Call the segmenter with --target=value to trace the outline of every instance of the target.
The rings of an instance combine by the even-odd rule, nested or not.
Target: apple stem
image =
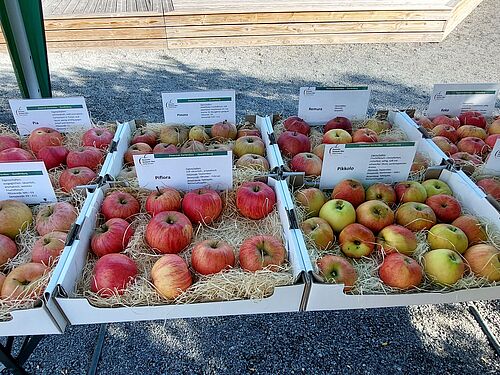
[[[156,187],[158,194],[161,194],[161,192],[158,186],[156,186]]]

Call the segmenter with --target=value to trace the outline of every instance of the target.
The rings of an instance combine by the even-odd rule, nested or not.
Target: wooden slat
[[[78,30],[89,29],[114,28],[130,28],[153,27],[159,27],[164,26],[164,20],[162,16],[154,16],[148,17],[142,16],[140,17],[118,17],[96,18],[84,18],[70,19],[66,18],[62,19],[46,19],[45,24],[46,30],[59,30],[63,29],[65,30],[74,29]]]
[[[445,26],[444,39],[451,32],[483,1],[481,0],[459,0],[456,5],[452,12],[452,14]]]
[[[390,32],[439,32],[444,30],[445,21],[402,21],[388,22],[382,21],[380,22],[341,22],[319,23],[299,23],[277,24],[232,25],[167,27],[167,38],[181,38],[200,37],[223,36],[285,35],[318,34],[343,33]]]
[[[110,29],[88,30],[54,30],[45,32],[47,41],[52,42],[77,41],[115,40],[117,41],[117,46],[119,40],[156,39],[165,39],[166,37],[164,28],[127,28],[123,29]]]
[[[133,48],[138,49],[157,48],[167,48],[166,39],[147,39],[143,40],[110,40],[88,41],[75,41],[53,42],[48,42],[48,51],[66,50],[69,50],[77,48],[93,49],[108,48]]]

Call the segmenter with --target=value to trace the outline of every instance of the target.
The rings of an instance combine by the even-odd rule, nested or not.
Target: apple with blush
[[[323,136],[322,143],[327,144],[343,144],[352,143],[352,138],[350,134],[346,131],[342,129],[333,129],[326,132]]]
[[[33,219],[32,211],[25,203],[14,200],[0,200],[0,234],[7,236],[14,239],[32,223]]]
[[[467,137],[460,140],[457,144],[458,149],[463,152],[467,152],[471,154],[476,154],[481,156],[486,154],[490,151],[489,147],[482,139],[475,137]]]
[[[135,232],[130,223],[123,219],[119,218],[112,218],[107,221],[96,229],[92,235],[90,245],[92,252],[99,257],[109,254],[122,252],[127,246],[131,237]]]
[[[156,145],[157,141],[157,135],[155,131],[151,129],[140,128],[135,131],[132,138],[130,142],[131,145],[138,143],[145,143],[149,145],[150,147],[154,147]]]
[[[16,267],[7,275],[3,283],[1,293],[1,298],[7,300],[11,300],[34,299],[40,297],[45,289],[40,283],[39,280],[48,272],[48,268],[44,264],[31,262],[32,263],[26,263]]]
[[[310,152],[311,146],[309,138],[305,135],[301,133],[285,131],[279,136],[277,141],[279,148],[284,155],[288,157],[292,157],[302,152]]]
[[[9,148],[2,151],[0,151],[0,162],[5,162],[26,161],[30,161],[35,160],[34,156],[29,152],[23,149],[19,148]]]
[[[185,261],[179,256],[175,254],[166,254],[156,261],[151,270],[151,277],[153,284],[158,292],[165,298],[171,300],[177,297],[189,288],[192,284],[192,276]]]
[[[433,128],[432,132],[434,136],[442,136],[450,140],[451,142],[456,143],[459,139],[459,137],[457,131],[453,126],[441,124]]]
[[[450,224],[461,229],[466,235],[470,246],[485,242],[486,242],[488,238],[485,230],[483,226],[476,216],[469,215],[461,215]]]
[[[0,235],[0,266],[3,266],[10,259],[14,258],[17,254],[18,252],[16,243],[9,237],[5,235],[1,234]]]
[[[273,189],[264,183],[257,181],[245,182],[236,189],[236,207],[242,216],[255,220],[262,219],[272,212],[276,203],[276,195]]]
[[[163,211],[154,216],[148,224],[147,223],[145,234],[145,240],[152,249],[163,254],[177,254],[187,247],[191,242],[193,231],[192,225],[188,217],[181,213],[176,211]]]
[[[415,260],[406,255],[399,253],[392,253],[385,257],[378,271],[380,278],[385,285],[403,290],[406,290],[417,287],[421,284],[423,277],[423,269]]]
[[[324,194],[320,189],[311,187],[313,188],[299,189],[295,194],[295,199],[305,211],[306,217],[318,217],[320,210],[327,200]]]
[[[64,201],[45,205],[41,207],[37,214],[35,222],[35,230],[42,236],[51,232],[57,231],[64,232],[68,232],[75,221],[77,217],[77,211],[75,207],[69,203]]]
[[[278,271],[280,266],[286,261],[286,251],[281,241],[275,237],[271,236],[258,235],[246,239],[239,248],[239,262],[241,267],[246,271],[255,272],[264,268],[273,271]]]
[[[436,125],[447,125],[451,126],[457,130],[460,126],[460,121],[457,116],[440,115],[432,119],[432,122]]]
[[[424,116],[420,116],[422,117],[414,118],[414,122],[420,126],[428,130],[431,130],[436,126],[428,117]]]
[[[456,219],[461,215],[461,206],[457,199],[449,195],[443,194],[439,194],[428,198],[425,202],[434,212],[438,220],[445,223],[450,223]]]
[[[458,152],[458,147],[451,141],[447,138],[442,136],[436,136],[432,138],[432,140],[445,154],[449,156]]]
[[[137,143],[132,145],[127,149],[127,150],[124,155],[124,159],[125,163],[130,165],[134,165],[134,161],[133,156],[136,155],[141,155],[153,153],[152,147],[145,143]]]
[[[496,134],[500,134],[500,117],[499,117],[493,121],[487,128],[487,132],[489,135]]]
[[[212,224],[220,215],[223,209],[223,203],[219,193],[214,190],[204,188],[200,188],[186,193],[182,201],[182,210],[192,223],[196,224],[201,223],[208,225]]]
[[[82,142],[84,146],[92,146],[100,149],[104,149],[108,147],[112,142],[114,137],[114,133],[108,129],[100,128],[91,128],[84,133],[82,137]]]
[[[270,165],[266,158],[262,156],[254,154],[246,154],[236,160],[235,167],[255,169],[262,171],[269,171]]]
[[[21,144],[20,144],[19,140],[11,136],[5,135],[0,135],[0,152],[6,149],[13,148],[21,148]]]
[[[486,244],[480,244],[469,247],[464,254],[464,257],[470,270],[478,277],[484,278],[491,282],[496,282],[500,281],[500,251],[492,245]]]
[[[324,134],[331,130],[336,129],[340,129],[344,130],[350,134],[352,133],[352,124],[350,120],[348,118],[339,116],[330,120],[324,125],[323,132]]]
[[[27,142],[28,146],[33,153],[37,155],[40,150],[44,147],[49,146],[58,146],[62,145],[64,139],[61,133],[60,133],[54,129],[47,127],[41,127],[32,131],[29,136]]]
[[[298,132],[303,134],[307,136],[310,132],[310,125],[305,121],[303,119],[296,116],[291,116],[286,119],[283,123],[283,125],[286,131]]]
[[[499,201],[500,199],[500,180],[493,177],[491,178],[484,178],[476,182],[477,185],[487,194],[491,195],[495,200]]]
[[[379,248],[386,254],[397,252],[410,256],[413,254],[416,249],[418,244],[416,236],[411,230],[400,225],[394,224],[385,227],[378,233],[376,241]]]
[[[77,186],[84,185],[91,183],[97,176],[95,172],[89,168],[85,167],[76,167],[74,168],[65,169],[61,174],[59,178],[59,184],[62,190],[68,193],[72,190]]]
[[[414,232],[416,232],[429,229],[436,224],[437,219],[436,215],[432,209],[424,203],[412,202],[407,202],[398,207],[395,216],[395,220],[397,224],[405,227]]]
[[[500,134],[493,134],[491,135],[490,135],[486,138],[485,143],[492,149],[493,149],[496,143],[500,138]]]
[[[180,153],[189,153],[204,152],[207,150],[206,146],[202,143],[198,141],[194,140],[188,140],[187,142],[182,145],[180,149]]]
[[[52,266],[58,256],[59,257],[64,249],[67,236],[67,233],[55,231],[46,234],[35,241],[32,251],[32,262],[41,263],[47,266]]]
[[[237,136],[237,129],[236,125],[226,120],[217,123],[212,126],[210,131],[212,137],[218,141],[234,140]]]
[[[457,132],[459,139],[462,139],[468,137],[476,137],[481,139],[484,140],[487,138],[487,134],[485,130],[485,129],[477,127],[478,126],[468,125],[462,125],[457,131]]]
[[[261,134],[259,130],[256,128],[240,128],[237,133],[237,139],[244,136],[256,136],[260,138],[261,138]]]
[[[292,171],[300,172],[304,172],[306,176],[312,176],[316,177],[321,175],[322,167],[322,161],[319,157],[312,153],[304,152],[295,155],[290,162],[290,166]]]
[[[358,181],[354,179],[344,179],[337,184],[334,188],[331,195],[331,199],[342,199],[347,201],[351,203],[355,208],[365,201],[365,191],[363,185]]]
[[[483,163],[482,159],[479,155],[471,154],[467,152],[457,152],[453,154],[452,153],[451,157],[457,165],[461,166],[472,165],[479,165]]]
[[[474,111],[469,111],[461,113],[458,117],[461,125],[461,126],[465,126],[469,125],[478,127],[483,129],[486,128],[487,123],[485,118],[480,112]]]
[[[394,223],[394,213],[388,205],[381,201],[377,200],[372,200],[363,203],[356,208],[356,212],[357,222],[363,225],[375,233],[377,233],[385,227],[390,225]]]
[[[101,149],[91,146],[86,146],[69,152],[66,158],[66,163],[68,168],[83,167],[87,167],[95,171],[101,165],[103,161],[104,155]]]
[[[152,216],[153,216],[160,212],[165,211],[179,211],[181,207],[181,203],[182,199],[181,194],[177,190],[167,187],[162,188],[158,188],[150,193],[146,200],[145,207],[146,211]]]
[[[137,276],[138,272],[137,264],[130,258],[123,254],[112,253],[105,255],[98,259],[94,267],[91,287],[91,291],[98,294],[100,297],[107,298],[117,295],[123,295],[128,285],[134,281]]]
[[[152,150],[153,155],[154,154],[175,154],[179,153],[178,147],[173,144],[159,143],[157,145],[156,144]]]
[[[318,217],[313,217],[306,220],[300,224],[300,226],[305,236],[311,239],[319,250],[325,250],[329,248],[334,244],[335,240],[335,236],[331,227],[325,220]]]
[[[395,191],[391,185],[383,183],[376,183],[369,186],[366,190],[365,196],[367,201],[372,200],[380,200],[384,202],[388,205],[391,206],[395,204],[397,200],[397,196]]]
[[[375,237],[372,231],[363,225],[357,223],[353,223],[345,227],[339,234],[339,242],[342,252],[347,256],[353,258],[360,258],[369,256],[375,248]]]
[[[316,263],[320,274],[324,280],[328,283],[344,284],[344,292],[349,292],[354,286],[357,280],[357,275],[356,271],[349,261],[341,256],[331,255],[325,255],[318,259]]]
[[[378,134],[374,131],[370,129],[368,129],[363,128],[355,131],[352,135],[352,142],[355,143],[373,143],[378,142]]]
[[[232,247],[226,242],[214,239],[209,239],[196,244],[193,249],[191,255],[191,265],[196,272],[203,275],[208,275],[215,274],[227,269],[235,267],[235,255]]]
[[[110,193],[105,197],[101,205],[101,212],[106,220],[113,218],[121,218],[125,220],[129,220],[139,213],[140,209],[140,203],[134,196],[127,192],[117,190]]]
[[[325,148],[325,143],[324,145],[323,143],[318,145],[313,148],[312,153],[319,157],[322,161],[323,160]]]
[[[224,151],[232,151],[232,144],[227,144],[215,143],[211,143],[213,144],[209,144],[207,148],[207,151],[211,152]]]
[[[42,160],[46,166],[47,170],[58,167],[62,165],[66,164],[66,160],[69,153],[69,150],[64,146],[47,146],[43,148],[38,152],[38,158]]]
[[[423,203],[427,198],[427,193],[426,189],[423,185],[418,182],[414,181],[404,181],[396,184],[394,188],[398,199],[398,203],[414,202],[418,202]]]

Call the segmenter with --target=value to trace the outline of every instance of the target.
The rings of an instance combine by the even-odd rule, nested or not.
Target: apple
[[[307,188],[299,190],[295,193],[295,199],[305,211],[306,217],[318,217],[321,207],[325,204],[327,200],[325,196],[321,190],[317,188]]]
[[[189,140],[181,146],[180,152],[183,153],[189,153],[204,152],[207,150],[205,145],[202,143],[198,141],[194,140]]]
[[[381,230],[378,234],[377,239],[377,243],[379,247],[384,253],[389,254],[394,252],[398,252],[410,256],[413,254],[417,247],[417,239],[415,234],[410,230],[400,225],[389,225]]]
[[[3,286],[3,284],[6,278],[6,275],[4,273],[0,272],[0,292],[1,294],[1,290]]]
[[[221,142],[232,139],[236,139],[237,135],[237,129],[236,125],[226,120],[222,121],[224,122],[219,122],[213,125],[210,130],[212,138],[216,139],[216,140]]]
[[[52,266],[57,257],[59,257],[64,249],[67,236],[67,233],[56,231],[45,234],[45,235],[36,240],[33,246],[32,253],[32,262],[41,263],[47,266]]]
[[[69,231],[72,225],[75,221],[77,217],[77,212],[74,206],[67,202],[58,202],[42,206],[37,214],[35,222],[36,231],[42,236],[51,232],[56,231],[65,232]]]
[[[125,163],[130,165],[134,165],[134,162],[133,155],[141,155],[153,153],[152,149],[148,144],[144,143],[137,143],[132,145],[131,144],[127,150],[124,155],[124,159]]]
[[[212,224],[220,215],[223,209],[223,203],[219,194],[214,190],[203,188],[188,192],[184,197],[182,201],[182,210],[192,223],[196,224],[201,223],[208,225]]]
[[[405,227],[414,232],[417,232],[423,230],[427,230],[436,224],[436,215],[432,209],[425,204],[416,202],[407,202],[398,207],[395,216],[395,220],[397,224]]]
[[[295,132],[291,132],[285,131],[279,136],[277,141],[279,148],[284,155],[288,157],[292,157],[299,153],[304,152],[310,152],[311,146],[309,138],[305,135],[301,133]]]
[[[140,204],[138,200],[133,196],[129,193],[122,191],[113,191],[105,197],[101,205],[101,212],[106,220],[113,218],[121,218],[127,220],[132,219],[135,215],[139,213],[140,209]]]
[[[355,209],[351,203],[345,200],[339,199],[333,199],[326,202],[321,208],[319,213],[319,217],[327,221],[334,231],[335,232],[340,233],[346,226],[355,222],[356,220],[356,213]]]
[[[173,145],[180,146],[188,140],[189,132],[188,128],[184,126],[168,125],[161,128],[159,136],[160,143],[175,144]]]
[[[235,264],[235,257],[233,249],[227,242],[213,239],[209,239],[196,244],[194,247],[191,254],[191,264],[194,270],[200,274],[207,275],[218,273],[229,268],[233,268]]]
[[[451,141],[451,142],[455,143],[458,141],[459,137],[457,131],[453,126],[449,125],[441,124],[433,128],[432,132],[434,136],[441,136],[445,137]]]
[[[254,154],[246,154],[241,157],[236,161],[235,166],[241,168],[249,168],[258,170],[263,171],[269,171],[270,165],[266,158],[262,156]]]
[[[456,227],[460,228],[466,235],[470,246],[475,245],[479,243],[486,242],[488,238],[485,230],[480,221],[475,217],[471,215],[462,215],[453,221],[451,224]]]
[[[331,247],[335,240],[335,236],[329,224],[325,220],[318,217],[313,217],[306,220],[300,224],[300,226],[305,236],[311,239],[315,244],[317,248],[321,250],[325,250]]]
[[[273,210],[276,203],[276,196],[274,190],[263,182],[253,181],[255,182],[245,182],[236,189],[236,205],[239,212],[245,217],[256,220],[264,218]]]
[[[158,188],[150,193],[146,200],[145,207],[146,211],[152,216],[153,216],[160,212],[165,211],[180,211],[182,198],[180,194],[177,190],[167,187],[162,188]]]
[[[156,261],[151,270],[151,276],[153,284],[158,292],[166,299],[174,299],[188,289],[192,284],[192,276],[185,261],[179,256],[175,254],[166,254]]]
[[[272,236],[257,235],[246,239],[239,248],[239,263],[242,268],[247,271],[254,272],[265,268],[271,271],[278,271],[280,266],[285,262],[286,256],[286,252],[285,248],[280,240]]]
[[[457,132],[459,139],[462,139],[468,137],[476,137],[481,139],[484,140],[487,138],[487,134],[485,130],[476,126],[470,125],[465,125],[460,127],[457,131]]]
[[[11,148],[21,148],[21,144],[20,144],[19,140],[11,136],[5,135],[0,135],[0,151]]]
[[[391,125],[388,121],[384,120],[380,120],[375,118],[370,118],[372,119],[368,119],[364,124],[363,127],[370,129],[374,131],[378,134],[380,134],[383,132],[390,130],[392,126]]]
[[[26,161],[36,160],[35,159],[31,153],[27,151],[20,148],[9,148],[2,151],[0,151],[0,162]]]
[[[244,136],[237,139],[233,147],[233,151],[236,157],[240,157],[246,154],[255,154],[263,156],[265,155],[266,148],[262,139],[256,136]]]
[[[178,147],[172,144],[162,143],[157,143],[152,150],[153,154],[174,154],[179,153]]]
[[[379,276],[383,283],[391,287],[406,290],[419,286],[421,284],[423,276],[423,269],[415,260],[401,253],[392,253],[385,257],[379,269]]]
[[[126,255],[122,254],[112,253],[113,254],[108,254],[98,259],[94,267],[91,287],[91,291],[98,294],[101,297],[108,298],[114,295],[122,295],[125,291],[128,285],[134,281],[138,273],[138,269],[136,263]]]
[[[490,135],[486,138],[485,143],[492,149],[493,149],[496,143],[500,138],[500,134],[493,134],[491,135]]]
[[[256,128],[250,127],[252,128],[240,128],[237,133],[237,138],[239,138],[245,136],[256,136],[260,138],[261,138],[261,134],[259,130]]]
[[[67,156],[66,161],[68,168],[81,167],[87,167],[95,171],[96,171],[103,161],[104,155],[101,149],[95,147],[89,146],[84,147],[70,151]]]
[[[457,165],[462,166],[470,164],[475,165],[479,165],[483,163],[483,162],[482,158],[478,155],[470,154],[467,152],[457,152],[451,155],[451,156],[454,161]]]
[[[365,192],[364,188],[360,182],[354,179],[344,179],[337,184],[334,188],[331,195],[331,199],[342,199],[347,201],[351,203],[355,208],[365,201]]]
[[[487,124],[485,117],[479,112],[475,111],[466,111],[468,112],[461,113],[458,117],[459,121],[462,126],[467,126],[469,125],[474,126],[485,129]]]
[[[375,237],[372,231],[363,225],[357,223],[353,223],[346,226],[339,234],[339,243],[342,251],[346,256],[354,258],[360,258],[369,256],[375,248]]]
[[[427,192],[425,187],[421,184],[415,181],[404,181],[396,184],[394,189],[396,193],[399,203],[414,202],[418,202],[423,203],[427,198]]]
[[[44,265],[40,263],[27,263],[16,267],[7,275],[2,285],[1,296],[2,299],[16,300],[29,299],[34,299],[40,297],[45,289],[37,281],[48,272],[48,268]]]
[[[378,142],[378,136],[376,132],[370,129],[362,128],[355,131],[352,136],[352,142],[355,143],[371,143]]]
[[[429,244],[431,249],[444,249],[444,248],[453,250],[461,254],[465,252],[468,247],[468,239],[465,233],[461,229],[450,224],[435,224],[429,231],[427,235],[427,240]]]
[[[329,131],[333,129],[341,129],[347,131],[350,135],[352,132],[352,124],[350,120],[348,118],[344,117],[335,117],[327,122],[324,126],[323,133],[327,133]]]
[[[10,259],[14,258],[17,254],[18,252],[16,244],[12,239],[5,235],[1,234],[0,235],[0,266],[3,266]]]
[[[38,158],[42,160],[46,166],[47,170],[64,165],[66,162],[67,155],[69,154],[69,150],[64,146],[47,146],[43,148],[38,152]]]
[[[131,145],[138,143],[145,143],[149,145],[150,147],[154,147],[156,145],[157,141],[157,135],[155,131],[151,129],[147,129],[141,128],[135,131],[132,138],[130,142]]]
[[[417,172],[424,171],[430,166],[429,162],[426,157],[421,154],[417,152],[414,159],[411,167],[410,172]]]
[[[187,247],[191,242],[193,231],[192,225],[188,218],[182,213],[174,211],[163,211],[154,216],[146,226],[145,237],[146,241],[154,250],[164,254],[174,254],[178,253]]]
[[[346,131],[342,129],[333,129],[326,132],[323,136],[322,143],[327,144],[343,144],[352,143],[352,138],[350,134]]]
[[[465,265],[458,253],[449,249],[436,249],[428,252],[423,256],[424,271],[427,276],[433,281],[439,284],[446,285],[452,285],[462,278],[465,270]]]
[[[62,172],[59,178],[59,184],[62,190],[68,193],[76,187],[76,186],[89,184],[97,177],[96,173],[90,169],[86,167],[78,167],[66,169]]]
[[[436,125],[447,125],[451,126],[457,130],[460,126],[460,120],[455,116],[440,115],[436,117],[431,121]]]
[[[460,140],[457,144],[458,149],[463,152],[467,152],[471,154],[484,155],[490,151],[488,146],[482,139],[475,137],[467,137]]]
[[[325,148],[325,144],[319,144],[313,148],[312,153],[313,153],[317,156],[322,160],[323,160]]]
[[[198,141],[204,143],[208,142],[210,139],[209,135],[206,132],[204,127],[199,125],[195,126],[194,126],[189,130],[188,137],[191,141],[192,140]]]
[[[33,221],[32,211],[27,205],[22,202],[14,200],[0,200],[0,233],[14,239],[18,234],[26,229]]]
[[[365,226],[369,229],[375,233],[377,233],[385,227],[394,223],[394,213],[389,206],[387,206],[384,202],[377,200],[372,200],[363,203],[356,208],[356,212],[357,222]]]
[[[125,166],[120,172],[117,177],[117,180],[125,180],[138,178],[137,177],[136,171],[134,166]]]
[[[491,282],[496,282],[500,281],[500,251],[493,246],[488,244],[480,244],[469,247],[464,255],[464,257],[470,269],[476,276],[484,278]]]
[[[29,136],[27,141],[29,149],[36,155],[44,146],[61,146],[64,139],[62,135],[57,131],[51,128],[45,127],[41,127],[32,131]]]
[[[390,206],[394,205],[396,203],[397,197],[396,193],[391,185],[383,183],[375,183],[367,188],[365,198],[367,201],[372,200],[380,200]]]
[[[485,193],[491,195],[496,201],[500,200],[500,180],[499,180],[495,178],[483,178],[476,183]]]
[[[430,179],[423,182],[422,185],[425,189],[427,193],[427,197],[430,197],[439,194],[453,195],[453,193],[450,187],[443,181],[436,179]]]
[[[447,156],[454,154],[458,151],[458,147],[451,141],[447,138],[442,136],[436,136],[432,138],[432,140]]]
[[[286,119],[283,123],[284,127],[286,131],[298,132],[303,134],[305,135],[309,135],[310,131],[310,126],[307,122],[300,118],[296,116],[291,116]]]
[[[316,177],[321,175],[322,167],[322,161],[319,157],[312,153],[306,152],[302,152],[294,156],[290,162],[290,166],[293,171],[300,172],[304,172],[306,176],[314,176]]]
[[[127,246],[131,237],[135,232],[130,223],[123,219],[119,218],[112,218],[107,221],[96,229],[92,235],[91,240],[91,249],[96,256],[101,257],[107,254],[122,252]]]
[[[101,128],[93,128],[88,130],[84,133],[82,137],[82,141],[84,146],[91,146],[102,149],[107,148],[112,142],[114,137],[114,133],[109,130]]]
[[[436,125],[427,117],[425,116],[421,116],[423,117],[414,118],[414,121],[419,125],[428,130],[432,130]]]
[[[317,260],[317,264],[320,274],[326,282],[344,284],[344,291],[347,292],[352,289],[357,280],[357,274],[353,266],[349,262],[348,260],[342,257],[333,255],[325,255]]]
[[[425,203],[427,205],[434,211],[438,220],[445,223],[450,223],[461,215],[461,206],[457,199],[451,196],[444,194],[439,194],[431,197],[426,200]]]
[[[211,152],[226,151],[232,151],[232,144],[225,144],[213,143],[209,145],[208,144],[207,151]]]
[[[500,134],[500,117],[491,123],[487,128],[487,131],[489,135],[496,134]]]

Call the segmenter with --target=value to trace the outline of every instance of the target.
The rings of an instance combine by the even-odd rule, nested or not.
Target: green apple
[[[400,225],[394,225],[390,225],[382,229],[378,234],[377,239],[377,243],[386,254],[397,252],[411,256],[417,247],[417,239],[415,234],[410,230]]]
[[[459,228],[450,224],[436,224],[429,230],[427,238],[429,244],[432,249],[450,249],[462,254],[467,250],[468,246],[468,240],[466,234]]]
[[[375,118],[371,118],[366,121],[363,126],[364,127],[372,130],[379,134],[390,129],[391,125],[388,121],[384,120],[380,120]]]
[[[295,198],[299,203],[306,211],[307,217],[318,217],[321,207],[325,204],[327,200],[325,196],[321,190],[316,188],[308,188],[306,189],[301,189],[295,193]]]
[[[427,276],[433,281],[439,284],[446,285],[452,285],[462,278],[465,270],[465,265],[458,253],[449,249],[436,249],[428,252],[423,256],[424,271]]]
[[[318,217],[313,217],[308,219],[301,223],[301,228],[305,235],[314,241],[319,250],[325,250],[329,248],[333,244],[335,240],[335,236],[329,224],[325,220]]]
[[[204,127],[199,125],[191,128],[188,135],[189,139],[198,141],[204,143],[209,141],[210,139],[209,135],[206,132]]]
[[[332,199],[325,203],[321,208],[319,213],[319,217],[327,221],[334,231],[338,233],[342,231],[346,226],[355,222],[356,220],[356,212],[352,204],[347,201],[340,199]]]
[[[425,189],[427,193],[427,197],[429,197],[440,194],[453,195],[453,193],[449,186],[444,182],[440,180],[436,179],[430,179],[423,182],[422,185]]]

